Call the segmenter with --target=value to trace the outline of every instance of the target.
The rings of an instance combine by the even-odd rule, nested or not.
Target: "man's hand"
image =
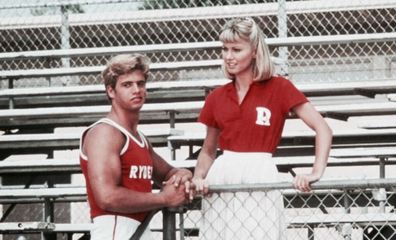
[[[190,194],[190,190],[192,175],[191,171],[190,171],[186,169],[177,169],[177,171],[165,182],[163,182],[163,185],[168,184],[172,184],[176,187],[178,187],[182,185],[184,185],[185,192],[186,196]]]
[[[165,202],[166,207],[176,207],[181,205],[187,202],[187,198],[185,192],[185,187],[184,185],[176,186],[168,181],[163,184],[162,192],[160,193],[163,197]]]
[[[174,175],[166,182],[172,184],[174,184],[176,188],[177,187],[191,181],[192,177],[192,172],[186,169],[178,169]]]

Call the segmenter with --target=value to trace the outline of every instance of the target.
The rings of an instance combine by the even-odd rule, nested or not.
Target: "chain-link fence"
[[[259,24],[268,38],[283,38],[344,35],[353,36],[360,34],[383,34],[395,32],[396,28],[396,0],[316,1],[292,1],[224,0],[220,1],[168,0],[155,1],[149,0],[129,0],[65,1],[38,1],[34,3],[21,1],[2,1],[6,3],[0,6],[0,52],[12,52],[85,48],[94,48],[217,41],[222,27],[227,20],[234,17],[252,16]],[[271,45],[271,54],[287,61],[279,72],[288,76],[296,81],[332,81],[371,80],[395,77],[395,41],[360,41],[334,42],[288,46]],[[4,70],[90,66],[104,65],[109,56],[88,55],[68,58],[38,58],[3,61],[0,66]],[[153,62],[195,61],[221,58],[220,49],[196,49],[192,50],[155,52],[147,54]],[[152,80],[159,81],[215,77],[223,77],[218,67],[210,70],[202,69],[182,74],[175,72],[154,75]],[[96,76],[82,76],[76,80],[71,81],[60,78],[59,82],[71,84],[97,84],[101,80]],[[14,87],[45,85],[45,80],[30,79]]]
[[[396,240],[396,197],[395,193],[396,179],[345,180],[323,181],[313,184],[313,192],[305,193],[295,191],[290,183],[210,186],[211,196],[196,199],[191,203],[182,207],[167,210],[156,215],[150,224],[150,228],[154,230],[155,239],[169,240],[174,239],[264,239],[311,240],[315,239],[344,240]],[[58,203],[54,205],[56,223],[89,223],[86,202],[72,204],[71,210],[67,203]],[[42,221],[43,214],[40,210],[36,212],[24,213],[23,219],[19,216],[10,215],[8,221],[37,221]],[[3,239],[15,239],[19,236],[27,236],[31,239],[41,239],[39,234],[4,234]],[[66,235],[59,234],[57,239],[68,239]],[[77,239],[82,235],[78,234],[72,239]],[[23,209],[26,205],[17,205]]]
[[[253,185],[217,186],[212,188],[214,192],[212,196],[195,202],[188,208],[196,210],[188,211],[179,210],[181,215],[177,224],[179,232],[177,237],[181,239],[283,239],[294,240],[331,239],[375,240],[396,239],[396,217],[395,208],[396,200],[393,186],[395,179],[380,180],[357,180],[321,182],[315,185],[315,191],[308,193],[303,193],[292,190],[290,184]],[[278,198],[282,194],[284,199]]]

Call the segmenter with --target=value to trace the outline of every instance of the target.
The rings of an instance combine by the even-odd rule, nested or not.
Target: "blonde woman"
[[[306,175],[297,175],[294,180],[295,187],[302,191],[310,191],[310,184],[320,179],[326,167],[328,155],[331,144],[332,134],[328,125],[303,94],[287,79],[274,75],[274,68],[262,31],[251,18],[233,19],[226,23],[220,35],[220,40],[223,44],[222,51],[225,75],[233,81],[216,89],[208,95],[198,120],[207,126],[207,132],[202,149],[199,155],[193,179],[193,192],[200,194],[208,193],[208,185],[221,184],[269,183],[278,181],[278,172],[272,156],[279,143],[286,118],[291,111],[304,121],[308,126],[316,132],[316,158],[311,173]],[[223,193],[204,198],[203,203],[203,223],[200,233],[203,239],[282,239],[282,234],[285,230],[282,218],[283,202],[279,191],[239,193]],[[216,159],[216,154],[219,147],[224,153]]]

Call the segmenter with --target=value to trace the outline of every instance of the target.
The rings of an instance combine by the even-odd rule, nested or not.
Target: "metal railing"
[[[210,187],[211,197],[198,198],[186,205],[177,208],[165,209],[154,217],[150,225],[155,238],[167,240],[184,239],[274,239],[275,231],[284,233],[281,239],[300,240],[325,239],[371,240],[375,239],[387,240],[396,238],[396,196],[395,191],[396,181],[395,177],[387,179],[329,180],[317,182],[312,185],[313,191],[305,194],[294,189],[291,183],[282,183],[214,186]],[[73,217],[71,224],[89,224],[87,203],[73,202],[71,208],[62,203],[55,203],[54,208],[54,223],[67,223],[66,216],[70,214],[79,216]],[[6,222],[16,221],[21,222],[41,221],[44,209],[24,214],[19,211],[17,216],[10,215]],[[3,239],[11,239],[27,233],[17,234],[4,234]],[[28,239],[43,239],[38,235],[30,234]],[[213,227],[223,225],[220,237],[215,231],[219,227]],[[79,234],[74,234],[73,239],[78,239]],[[64,236],[58,234],[58,239],[64,239]],[[84,213],[84,218],[76,213]]]
[[[313,184],[313,191],[309,193],[302,193],[294,190],[291,183],[215,186],[211,187],[212,197],[196,201],[187,208],[176,209],[180,217],[174,219],[175,225],[166,224],[167,232],[173,232],[172,239],[208,239],[208,236],[217,236],[217,239],[241,239],[241,235],[247,239],[261,239],[253,236],[268,236],[263,239],[271,239],[271,235],[276,227],[283,229],[282,239],[304,240],[309,239],[351,239],[355,240],[370,239],[396,239],[396,216],[395,209],[396,205],[394,187],[396,183],[396,179],[365,179],[360,180],[345,180],[323,181]],[[220,236],[213,233],[214,229],[206,225],[219,225],[219,221],[226,222]],[[267,216],[272,210],[280,213],[279,218],[273,219],[258,215],[264,212]],[[211,208],[215,206],[213,218],[208,217],[202,213],[206,208]],[[283,204],[279,205],[279,199],[273,197],[273,192],[283,195]],[[230,207],[235,210],[232,214],[228,212]],[[210,235],[206,236],[206,231],[210,231]],[[265,211],[259,210],[266,207]],[[270,200],[265,200],[269,196]]]

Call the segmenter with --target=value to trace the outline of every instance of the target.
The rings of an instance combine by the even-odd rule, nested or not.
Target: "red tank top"
[[[108,124],[120,130],[126,136],[126,142],[120,154],[120,158],[122,169],[122,180],[121,185],[129,189],[141,192],[152,192],[152,184],[151,182],[153,169],[153,165],[147,141],[143,135],[139,131],[141,142],[135,138],[124,128],[108,118],[104,118],[91,125],[82,134],[80,144],[80,163],[86,182],[88,202],[90,206],[91,218],[102,215],[119,215],[131,218],[141,222],[144,220],[148,213],[149,212],[145,212],[129,214],[118,213],[106,211],[98,207],[96,203],[88,176],[87,167],[88,158],[82,151],[82,145],[85,134],[89,129],[100,123]]]

